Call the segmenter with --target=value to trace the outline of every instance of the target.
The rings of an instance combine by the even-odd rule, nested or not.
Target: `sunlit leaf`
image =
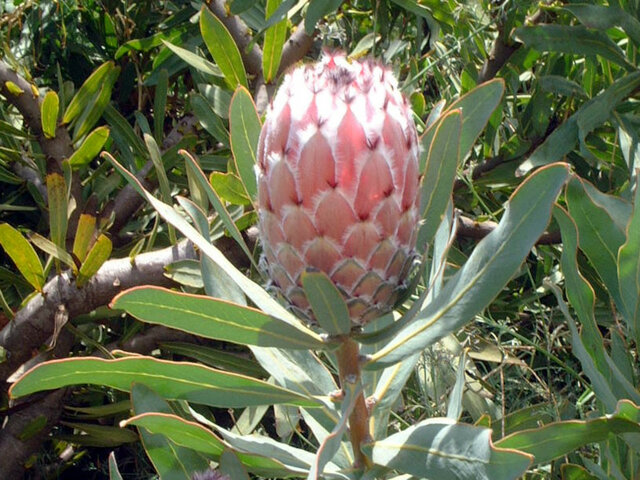
[[[264,33],[263,52],[262,61],[264,81],[269,84],[275,77],[278,71],[280,63],[282,50],[286,38],[287,26],[287,21],[284,19],[279,22],[269,27]],[[268,18],[274,13],[281,4],[281,0],[267,0],[265,11],[265,17]]]
[[[77,384],[88,384],[108,386],[119,390],[130,391],[132,383],[144,383],[166,399],[185,400],[210,406],[229,407],[282,403],[314,407],[318,401],[256,379],[232,373],[217,370],[197,364],[161,360],[149,357],[128,357],[112,360],[88,357],[52,361],[36,366],[23,375],[11,388],[10,395],[15,398],[27,395],[38,391],[49,390]]]
[[[257,188],[255,172],[254,168],[256,164],[258,141],[261,129],[261,122],[251,95],[245,88],[238,88],[235,92],[231,101],[229,118],[231,137],[231,147],[237,171],[247,191],[249,198],[255,200],[257,196]]]
[[[89,251],[85,259],[80,266],[76,283],[78,287],[82,287],[99,269],[110,257],[112,249],[112,242],[106,235],[101,234]]]
[[[331,335],[344,335],[349,333],[351,328],[351,322],[347,306],[344,299],[327,274],[323,272],[303,272],[301,279],[304,291],[313,311],[315,317],[321,328]]]
[[[374,463],[422,478],[437,478],[442,480],[517,479],[525,472],[532,460],[531,456],[515,450],[494,447],[491,442],[491,429],[456,423],[450,420],[436,418],[423,421],[389,437],[364,446],[363,450],[371,457]]]
[[[369,368],[382,368],[393,364],[425,348],[441,338],[463,326],[490,303],[517,270],[535,242],[544,230],[550,218],[551,207],[568,176],[568,167],[564,164],[556,164],[541,170],[521,185],[511,197],[499,226],[480,242],[464,265],[444,286],[428,305],[409,323],[397,333],[387,345],[372,355],[369,361]]]
[[[54,91],[48,91],[45,95],[41,107],[41,124],[44,135],[48,138],[54,138],[57,125],[57,121],[59,110],[59,99],[57,95]]]
[[[109,137],[110,131],[109,127],[103,126],[97,128],[87,136],[80,146],[69,159],[69,162],[73,169],[77,169],[85,166],[99,154]]]
[[[230,88],[234,89],[239,85],[247,87],[247,81],[246,74],[240,53],[236,44],[226,27],[207,7],[203,7],[200,16],[200,28],[203,39],[208,49],[224,76],[225,80]]]
[[[44,284],[45,278],[43,268],[39,258],[31,245],[22,234],[13,227],[5,222],[0,225],[0,244],[24,277],[36,290],[41,291]]]
[[[322,347],[323,343],[319,336],[312,331],[301,325],[296,328],[256,309],[205,296],[181,293],[158,287],[137,287],[122,293],[115,297],[111,304],[112,308],[122,309],[144,322],[167,326],[208,338],[213,338],[237,343],[273,347],[296,348],[302,349]]]
[[[623,400],[618,403],[618,408],[615,414],[584,421],[580,420],[572,420],[556,422],[536,428],[516,432],[496,442],[496,447],[514,449],[534,455],[534,464],[543,464],[568,454],[581,447],[590,444],[605,441],[611,434],[640,433],[640,408],[627,400]]]

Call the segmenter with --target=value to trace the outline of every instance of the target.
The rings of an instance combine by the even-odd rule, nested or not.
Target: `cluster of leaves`
[[[37,396],[12,406],[5,388],[0,413],[9,420],[0,435],[24,443],[39,435],[47,439],[42,452],[22,451],[30,471],[76,469],[119,478],[118,467],[146,479],[154,469],[163,478],[187,478],[216,462],[230,478],[301,476],[335,478],[513,478],[527,471],[531,478],[635,478],[640,470],[637,346],[640,339],[640,223],[637,188],[638,151],[637,54],[640,38],[637,1],[548,4],[521,2],[401,0],[339,2],[274,0],[233,2],[79,2],[3,5],[2,33],[5,38],[0,107],[0,243],[5,251],[1,267],[0,368],[3,383],[24,361],[34,365],[53,355],[74,358],[40,364],[11,386],[14,399],[39,391],[69,387],[52,422],[43,422]],[[302,324],[261,289],[251,228],[255,221],[253,165],[262,112],[282,73],[301,57],[317,58],[321,48],[340,46],[351,56],[374,55],[391,65],[413,107],[423,149],[421,161],[423,218],[419,246],[426,253],[414,291],[395,318],[383,317],[357,338],[368,357],[362,385],[347,391],[340,405],[327,396],[337,388],[332,344]],[[187,253],[158,274],[158,286],[132,289],[104,301],[86,302],[118,256],[143,265],[140,254],[179,242],[179,232],[199,247],[200,258]],[[374,440],[363,448],[376,466],[364,475],[351,469],[353,453],[343,438],[347,417],[360,388],[377,400],[371,423]],[[340,300],[322,275],[307,275],[304,285],[324,331],[340,336],[350,331]],[[56,306],[45,327],[28,325],[42,297]],[[36,413],[16,435],[9,430],[18,412],[32,405]],[[16,348],[15,333],[25,325],[42,332]],[[60,279],[73,282],[70,298],[60,298]],[[27,95],[37,107],[35,114],[21,103]],[[152,339],[138,350],[136,339]]]

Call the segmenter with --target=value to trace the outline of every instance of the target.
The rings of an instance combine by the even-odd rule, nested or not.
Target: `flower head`
[[[409,105],[398,89],[396,79],[388,69],[372,60],[350,62],[342,53],[326,53],[319,63],[300,67],[287,75],[268,110],[259,141],[258,162],[259,224],[264,253],[263,260],[273,286],[288,299],[294,309],[312,320],[312,315],[301,285],[301,274],[307,269],[319,270],[328,274],[345,298],[352,321],[359,325],[390,310],[402,289],[414,257],[418,223],[418,147],[417,134]]]

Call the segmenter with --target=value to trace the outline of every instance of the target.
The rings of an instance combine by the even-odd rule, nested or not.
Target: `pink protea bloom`
[[[301,274],[307,269],[319,270],[328,274],[345,298],[354,324],[362,324],[390,310],[402,289],[414,257],[419,215],[418,141],[410,107],[397,87],[397,81],[389,70],[373,60],[349,62],[342,53],[326,53],[319,63],[300,67],[287,74],[268,110],[259,141],[258,162],[259,225],[264,253],[263,258],[272,286],[278,289],[296,311],[313,320],[312,315],[301,285]]]

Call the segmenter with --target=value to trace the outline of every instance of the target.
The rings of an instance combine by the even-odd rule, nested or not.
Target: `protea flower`
[[[326,53],[319,63],[299,67],[287,75],[268,110],[259,141],[258,160],[259,222],[264,253],[263,261],[273,286],[280,291],[296,311],[313,320],[301,283],[301,275],[307,268],[326,272],[346,299],[352,322],[362,324],[390,310],[404,286],[413,259],[418,225],[418,151],[417,134],[408,103],[399,91],[393,74],[383,66],[372,60],[349,62],[342,53]]]

